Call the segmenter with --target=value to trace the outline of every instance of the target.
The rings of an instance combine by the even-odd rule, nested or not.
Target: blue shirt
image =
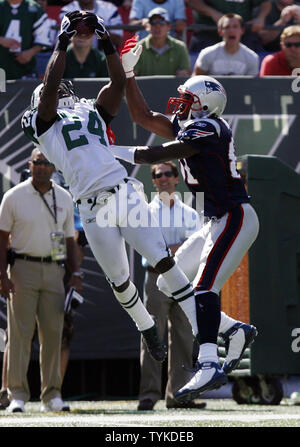
[[[192,234],[200,229],[200,219],[198,213],[192,208],[184,203],[175,195],[174,205],[171,208],[163,203],[157,194],[154,199],[149,204],[151,211],[160,227],[167,245],[181,244]],[[146,268],[149,264],[146,258],[142,258],[142,265]]]

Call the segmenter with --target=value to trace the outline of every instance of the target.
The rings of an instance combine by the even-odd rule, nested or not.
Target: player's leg
[[[83,210],[80,208],[84,230],[91,249],[96,259],[107,278],[112,288],[114,294],[120,304],[133,320],[144,338],[151,355],[158,361],[164,360],[166,353],[166,348],[159,338],[154,321],[144,306],[139,296],[137,288],[131,281],[129,277],[129,267],[124,238],[122,237],[119,227],[115,226],[108,226],[100,229],[95,220],[90,222],[91,216],[87,220],[86,216],[92,214],[87,210]],[[92,211],[96,216],[98,206]]]
[[[211,223],[211,236],[207,241],[203,248],[201,265],[194,281],[196,293],[196,301],[198,324],[201,330],[197,337],[200,345],[199,357],[197,362],[198,370],[190,382],[177,393],[177,398],[183,401],[190,397],[227,382],[226,378],[218,363],[217,348],[217,337],[220,325],[221,316],[219,298],[218,294],[225,282],[239,264],[242,258],[257,237],[258,231],[258,219],[251,205],[245,204],[228,213],[217,221]]]
[[[213,283],[212,288],[216,293],[219,293],[226,281],[236,269],[240,263],[243,257],[249,249],[255,240],[257,236],[259,228],[258,218],[253,208],[248,204],[243,204],[241,208],[243,212],[243,223],[239,233],[220,264]],[[242,356],[245,350],[255,338],[257,334],[257,329],[252,325],[237,321],[222,312],[219,329],[219,333],[225,341],[226,357],[223,367],[224,372],[228,374],[237,367]]]
[[[210,227],[206,224],[203,228],[190,236],[179,248],[174,255],[174,259],[179,268],[184,272],[191,283],[194,279],[198,271],[200,263],[200,258],[207,235]],[[165,281],[164,277],[161,274],[158,278],[157,285],[160,291],[164,293],[168,296],[172,296]]]
[[[151,214],[149,206],[145,201],[135,190],[132,185],[128,184],[129,195],[131,200],[128,204],[128,224],[121,227],[121,232],[125,239],[138,253],[147,258],[148,262],[163,276],[166,282],[174,300],[179,304],[187,316],[192,328],[194,335],[198,332],[194,294],[192,285],[184,273],[176,264],[167,247],[161,231],[157,223]],[[139,214],[144,216],[139,225],[133,226],[129,219],[137,209]]]
[[[197,273],[200,275],[205,267],[205,262],[206,258],[204,253],[202,254],[204,245],[211,227],[211,223],[208,223],[200,230],[189,237],[177,251],[174,257],[176,263],[184,272],[190,281],[193,281]],[[219,329],[219,335],[224,338],[226,350],[230,353],[239,351],[242,354],[255,335],[255,328],[251,326],[236,320],[227,315],[225,312],[221,312],[221,315]],[[159,290],[166,294],[168,296],[172,296],[162,275],[159,275],[157,283]],[[231,370],[236,367],[231,362]],[[233,356],[230,354],[229,358]],[[231,372],[230,370],[225,372]]]

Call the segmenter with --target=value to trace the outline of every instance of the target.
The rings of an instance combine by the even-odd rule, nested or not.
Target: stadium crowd
[[[144,50],[136,72],[137,76],[166,75],[187,76],[204,72],[213,75],[249,75],[256,76],[290,74],[297,63],[298,46],[294,45],[287,50],[293,56],[285,58],[286,47],[282,42],[281,34],[285,28],[300,24],[300,3],[294,0],[263,0],[235,2],[218,0],[73,0],[0,0],[0,67],[6,71],[6,80],[13,79],[42,78],[48,61],[57,39],[58,30],[64,14],[73,10],[80,9],[94,12],[103,18],[115,46],[120,50],[124,42],[138,32]],[[68,70],[64,77],[105,77],[107,72],[103,53],[96,38],[88,42],[77,41],[70,44]],[[270,67],[269,59],[273,60],[272,55],[278,52],[285,66],[274,64],[266,71],[264,67],[266,63]],[[218,67],[208,62],[209,59],[218,59]]]

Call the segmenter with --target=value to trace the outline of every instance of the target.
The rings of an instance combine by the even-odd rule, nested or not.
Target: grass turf
[[[300,427],[300,406],[292,405],[288,399],[283,399],[280,405],[274,406],[252,405],[239,405],[231,399],[206,399],[207,405],[205,409],[199,410],[167,410],[163,401],[158,401],[153,411],[136,411],[137,401],[69,401],[71,412],[49,413],[40,413],[40,402],[30,402],[26,404],[25,413],[9,413],[5,411],[0,411],[0,427],[129,427],[192,427],[196,428],[205,427]]]

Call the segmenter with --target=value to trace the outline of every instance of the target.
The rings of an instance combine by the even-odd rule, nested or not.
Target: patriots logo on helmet
[[[219,84],[209,81],[205,81],[206,92],[207,94],[213,91],[218,91],[222,92],[222,88]]]

